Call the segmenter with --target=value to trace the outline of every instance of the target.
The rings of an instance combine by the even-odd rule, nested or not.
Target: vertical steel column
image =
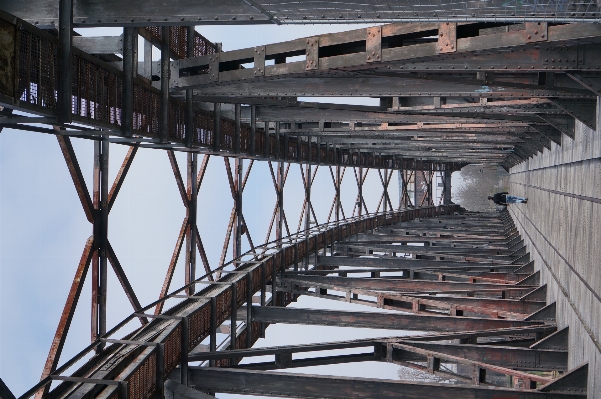
[[[384,200],[383,209],[383,210],[385,214],[388,210],[388,189],[387,184],[388,174],[388,170],[386,169],[384,169],[384,174],[383,199]]]
[[[241,104],[237,103],[234,107],[235,107],[235,123],[234,146],[234,151],[236,154],[240,154],[241,148]]]
[[[340,222],[340,187],[341,173],[340,166],[336,166],[336,186],[335,188],[336,192],[335,193],[336,197],[335,214],[336,212],[335,218],[336,222]],[[336,161],[338,164],[338,160],[336,156]]]
[[[398,171],[397,169],[398,190],[399,206],[399,210],[402,208],[406,208],[407,206],[405,199],[404,192],[406,189],[403,176],[402,177],[402,173],[404,173],[404,171],[399,169]]]
[[[251,120],[250,141],[250,155],[255,157],[256,153],[256,105],[251,105]]]
[[[169,90],[170,68],[170,26],[162,26],[162,33],[161,58],[161,107],[160,130],[160,137],[162,141],[166,141],[168,137],[169,121]]]
[[[236,347],[237,313],[237,287],[236,283],[232,283],[231,286],[232,297],[231,301],[230,320],[230,345],[229,349],[232,350],[238,349]]]
[[[287,130],[284,134],[283,143],[284,143],[283,148],[283,154],[282,158],[284,161],[288,161],[289,157],[289,135]]]
[[[59,82],[58,99],[58,112],[57,119],[59,124],[67,123],[71,123],[72,119],[71,115],[72,111],[72,56],[71,52],[72,42],[73,16],[73,0],[59,0],[59,40],[60,44],[59,51],[60,78]]]
[[[220,151],[220,142],[221,138],[220,129],[221,104],[222,103],[214,103],[214,115],[213,138],[213,149],[216,153]]]
[[[236,157],[235,162],[234,191],[235,189],[235,222],[233,228],[233,232],[234,238],[233,243],[233,258],[235,259],[242,255],[241,249],[242,225],[242,194],[243,172],[243,159]],[[240,154],[241,146],[241,104],[235,104],[235,122],[234,145],[234,151],[236,154]]]
[[[281,158],[281,154],[280,137],[280,122],[275,122],[275,143],[274,156],[277,161]]]
[[[91,323],[91,341],[94,342],[98,337],[98,302],[99,296],[98,292],[99,288],[99,254],[97,237],[100,236],[99,230],[100,226],[99,214],[100,204],[101,170],[101,164],[102,148],[100,140],[94,140],[94,156],[92,198],[94,211],[93,212],[93,224],[94,250],[91,261]]]
[[[188,227],[186,231],[186,256],[185,285],[189,284],[195,280],[196,260],[196,236],[195,232],[197,228],[197,181],[196,177],[197,173],[197,153],[188,153],[187,158],[187,189],[188,205],[187,209]],[[188,295],[193,295],[195,290],[195,286],[190,286],[187,290]]]
[[[283,228],[284,216],[284,207],[283,209],[284,193],[283,187],[284,179],[284,162],[280,161],[278,164],[276,179],[277,188],[278,188],[277,196],[278,212],[276,215],[276,239],[278,242],[278,248],[282,247]]]
[[[275,143],[276,147],[275,152],[275,158],[279,160],[278,165],[277,178],[278,196],[277,200],[278,206],[278,213],[276,216],[276,238],[278,241],[278,248],[282,248],[283,228],[284,215],[283,204],[283,195],[284,173],[284,162],[282,161],[283,157],[281,153],[280,147],[280,129],[281,127],[280,122],[275,122]]]
[[[360,216],[362,215],[363,203],[363,167],[359,167],[358,195],[359,199],[359,204],[358,215]],[[359,154],[359,158],[360,160],[360,156]]]
[[[414,175],[414,193],[413,197],[414,197],[412,200],[414,207],[419,207],[420,205],[418,201],[418,192],[420,191],[418,188],[418,173],[420,173],[420,171],[418,171],[417,169],[413,171]]]
[[[247,280],[246,285],[247,283],[246,310],[246,318],[245,322],[246,326],[246,348],[250,348],[252,345],[253,334],[252,323],[252,315],[253,285],[252,275],[252,271],[247,274]]]
[[[260,305],[262,307],[266,306],[266,268],[265,263],[261,263],[260,268],[261,266],[261,284]],[[264,322],[260,322],[260,338],[265,338],[265,324]]]
[[[188,365],[189,343],[189,317],[182,317],[181,322],[182,332],[181,341],[180,374],[180,383],[187,386],[188,384]]]
[[[134,66],[134,46],[137,45],[135,38],[137,35],[137,28],[131,27],[123,27],[123,88],[122,99],[123,103],[122,110],[122,131],[124,136],[128,137],[132,135],[133,123],[133,88]]]
[[[309,269],[308,268],[309,258],[309,237],[311,209],[311,179],[312,171],[311,173],[310,155],[309,160],[306,165],[306,197],[305,220],[305,237],[306,243],[305,270]],[[308,141],[311,145],[311,140],[309,136]]]
[[[108,241],[108,212],[109,176],[109,144],[108,137],[104,136],[102,143],[102,152],[101,165],[102,171],[100,197],[100,207],[102,221],[101,228],[100,255],[100,279],[99,302],[99,336],[103,335],[107,332],[106,317],[107,283],[108,261],[107,257]]]
[[[443,204],[445,205],[449,205],[452,203],[451,196],[451,183],[452,171],[446,169],[443,173],[443,187],[444,191]]]
[[[270,142],[269,137],[269,122],[265,121],[264,124],[264,137],[263,154],[264,158],[268,159],[270,155],[269,142]]]
[[[435,179],[435,172],[434,172],[431,167],[430,169],[427,173],[429,178],[427,181],[428,187],[428,199],[427,206],[433,206],[435,200],[434,196],[435,196],[433,189],[433,182]]]
[[[185,141],[187,147],[191,147],[194,141],[194,121],[193,98],[193,89],[186,89],[185,94],[186,102],[185,131],[186,136]],[[188,58],[194,57],[194,43],[195,27],[190,25],[187,29],[187,33],[186,54]]]
[[[236,191],[235,204],[235,216],[234,233],[233,258],[235,259],[242,255],[241,249],[242,235],[242,196],[243,170],[243,159],[239,158],[235,158],[235,168],[236,172],[234,176],[234,187]]]
[[[295,159],[298,163],[299,162],[302,160],[301,154],[302,150],[302,143],[301,136],[296,136],[296,155]]]
[[[210,299],[211,312],[210,327],[210,337],[209,348],[210,352],[216,352],[217,348],[217,314],[216,297],[212,296]],[[215,367],[216,362],[213,358],[209,362],[209,367]]]

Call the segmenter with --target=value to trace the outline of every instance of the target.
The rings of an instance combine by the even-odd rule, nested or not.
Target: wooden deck
[[[601,398],[601,134],[592,130],[577,122],[575,140],[563,135],[561,147],[553,143],[551,149],[511,169],[509,190],[511,194],[528,197],[528,204],[509,205],[509,210],[528,247],[536,268],[541,271],[541,284],[547,284],[548,303],[557,302],[557,321],[559,329],[569,325],[569,369],[586,362],[589,362],[588,390],[590,398]],[[596,115],[599,121],[599,109]]]

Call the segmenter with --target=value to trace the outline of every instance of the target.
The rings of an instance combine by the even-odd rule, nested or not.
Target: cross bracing
[[[206,275],[140,309],[22,396],[26,398],[54,380],[64,381],[49,394],[53,397],[93,394],[98,397],[150,397],[166,388],[176,391],[179,383],[206,392],[230,392],[250,395],[360,397],[388,397],[391,389],[418,389],[425,395],[491,397],[502,394],[506,397],[554,397],[557,384],[571,389],[560,397],[582,397],[582,370],[576,379],[569,373],[555,381],[551,372],[567,372],[566,331],[558,331],[553,323],[555,306],[544,302],[544,287],[538,287],[538,278],[519,235],[507,215],[452,214],[460,208],[453,206],[409,210],[375,217],[358,218],[343,224],[321,225],[291,237],[291,244],[281,247],[279,241],[267,244],[259,256],[249,252],[209,274],[221,273],[219,281],[206,280]],[[272,323],[309,324],[426,331],[431,333],[392,338],[372,339],[256,349],[250,348]],[[427,384],[382,380],[354,379],[274,373],[269,370],[365,361],[391,362],[467,383],[467,385]],[[334,311],[285,307],[303,295],[403,311],[396,313]],[[471,231],[469,223],[474,222],[489,229],[489,233],[465,240],[462,247],[444,245],[446,234],[429,232],[427,237],[414,231],[427,228],[431,220],[451,235]],[[96,347],[110,345],[81,367],[75,377],[61,376],[63,370]],[[391,245],[392,237],[429,243],[412,259],[401,256],[410,246]],[[146,317],[151,321],[123,340],[111,338],[125,325],[137,317]],[[365,348],[361,353],[324,356],[319,352],[347,348]],[[180,304],[152,315],[152,307],[170,299],[179,299]],[[275,354],[275,361],[246,363],[242,359]],[[367,268],[371,277],[363,277],[352,273],[358,264]],[[217,331],[231,335],[218,351]],[[188,367],[190,361],[208,362],[209,367]],[[313,353],[300,358],[291,355],[304,352]],[[331,261],[351,268],[339,269]],[[371,255],[363,263],[360,254]],[[184,295],[191,286],[194,295]],[[394,251],[392,258],[384,248]],[[507,387],[507,375],[513,383]],[[342,388],[352,380],[352,387]],[[448,256],[454,263],[444,262]]]

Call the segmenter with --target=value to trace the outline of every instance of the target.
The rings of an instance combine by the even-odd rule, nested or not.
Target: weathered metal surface
[[[199,389],[214,392],[243,393],[255,393],[261,395],[268,395],[288,397],[305,397],[326,396],[336,398],[354,397],[361,398],[381,398],[398,397],[400,392],[406,398],[432,397],[453,399],[459,397],[482,398],[497,398],[501,397],[509,399],[540,398],[550,399],[554,397],[571,398],[583,398],[582,394],[577,393],[558,396],[551,394],[535,391],[525,392],[506,388],[467,386],[431,383],[421,383],[376,379],[323,376],[300,374],[247,371],[210,368],[195,367],[190,369],[190,385]]]
[[[286,2],[257,0],[249,1],[233,0],[202,2],[179,0],[176,5],[169,6],[157,0],[144,2],[134,1],[127,3],[112,0],[107,2],[99,1],[75,1],[74,22],[80,26],[120,26],[127,25],[144,26],[148,24],[218,24],[222,25],[327,23],[332,24],[364,23],[368,21],[428,22],[451,21],[488,21],[495,22],[502,21],[522,23],[528,21],[570,22],[575,21],[599,21],[598,6],[594,3],[574,1],[563,2],[555,0],[533,5],[529,3],[492,1],[483,6],[478,1],[435,3],[420,1],[393,1],[339,4],[329,1],[312,2],[309,6],[297,7]],[[0,2],[0,7],[29,21],[49,26],[58,21],[58,10],[56,4],[43,0],[36,0],[29,8],[9,1]]]
[[[552,370],[567,371],[567,351],[541,350],[536,350],[527,348],[501,347],[490,345],[472,345],[466,344],[462,345],[418,342],[411,342],[409,338],[404,344],[429,351],[442,353],[467,359],[519,370],[531,370],[548,371]],[[401,349],[397,355],[393,349],[392,358],[396,360],[402,360],[404,354]]]
[[[236,283],[236,291],[241,295],[235,295],[237,307],[243,304],[247,296],[246,276],[235,273],[229,273],[223,277],[221,283],[201,291],[200,295],[216,295],[216,304],[213,313],[215,317],[214,329],[229,317],[232,307],[230,303],[232,296],[232,283]],[[335,227],[338,239],[349,237],[354,229],[365,231],[370,228],[375,227],[380,223],[385,224],[393,223],[417,217],[425,217],[443,213],[457,208],[453,206],[448,208],[434,208],[409,210],[402,213],[390,214],[391,218],[387,218],[379,216],[367,218],[361,221],[353,222],[347,226]],[[190,317],[197,312],[204,312],[207,316],[211,309],[210,302],[204,298],[196,298],[188,301],[171,309],[166,315],[172,315],[182,311],[189,312]],[[261,265],[254,262],[241,267],[258,275],[252,279],[254,290],[261,290]],[[178,336],[180,329],[177,324],[173,324],[157,338],[159,342],[170,337]],[[202,336],[207,336],[210,332],[209,324],[205,324],[204,327],[197,326],[194,333],[190,332],[190,339],[198,340]],[[135,337],[149,337],[145,329],[151,329],[147,332],[154,337],[154,329],[162,325],[155,320],[139,331]],[[171,349],[165,353],[165,370],[168,374],[172,368],[167,364],[177,364],[179,355],[170,353]],[[266,263],[264,279],[270,279],[272,268],[277,256],[262,260]],[[119,378],[129,379],[134,377],[137,369],[127,366]],[[49,379],[45,379],[23,396],[27,397],[48,383]],[[154,363],[148,356],[153,356],[153,351],[147,350],[140,355],[143,356],[140,361]],[[258,336],[258,323],[252,322],[253,343]],[[325,245],[325,241],[317,240],[312,240],[316,245],[310,250],[315,250]],[[241,342],[245,342],[245,337],[238,336],[236,343],[236,347],[241,347]],[[164,301],[160,300],[142,309],[143,312]],[[78,389],[88,390],[93,387],[85,385]],[[292,261],[292,257],[286,256],[286,262]],[[190,328],[197,325],[191,319]],[[282,250],[290,253],[291,246]],[[69,360],[61,370],[71,364]],[[286,305],[290,299],[284,297]],[[173,348],[166,343],[165,348]],[[154,373],[153,369],[144,372]],[[130,318],[137,317],[135,313]],[[191,309],[189,305],[194,305]],[[204,323],[208,323],[207,319]]]
[[[140,134],[151,140],[159,136],[168,143],[159,144],[141,143],[140,147],[175,148],[194,145],[201,151],[230,152],[237,158],[250,154],[273,160],[287,160],[388,169],[420,169],[423,160],[438,170],[460,168],[463,164],[481,161],[498,163],[510,167],[550,147],[550,140],[560,142],[561,132],[572,136],[574,116],[592,125],[591,121],[574,109],[573,103],[596,99],[592,86],[547,70],[568,70],[589,81],[596,79],[596,61],[601,51],[598,42],[599,30],[590,24],[547,26],[543,22],[481,29],[467,24],[456,28],[464,31],[453,45],[459,55],[448,54],[441,58],[435,43],[428,38],[439,29],[452,33],[455,22],[441,24],[390,25],[326,35],[265,46],[264,51],[253,48],[215,54],[217,48],[194,34],[194,43],[188,40],[186,27],[152,27],[139,30],[143,37],[166,49],[164,56],[176,59],[170,72],[167,58],[162,61],[162,90],[155,90],[145,79],[135,76],[131,90],[129,68],[122,72],[77,49],[73,48],[73,89],[72,117],[75,121],[111,129],[111,134],[123,129],[126,141],[130,133]],[[349,137],[333,136],[325,146],[336,144],[332,156],[307,157],[321,144],[304,144],[293,135],[274,138],[280,145],[267,145],[271,139],[262,131],[236,122],[198,109],[191,110],[190,89],[186,93],[187,103],[180,95],[168,96],[166,81],[170,74],[172,88],[202,86],[202,94],[240,103],[257,96],[293,98],[313,95],[378,96],[392,99],[392,107],[380,107],[412,115],[417,123],[413,126],[378,128],[377,132],[387,132],[388,136],[366,136],[373,127],[362,127],[349,118],[342,122],[354,126]],[[58,107],[53,93],[58,90],[61,101],[66,98],[59,89],[57,49],[62,51],[55,38],[23,22],[18,39],[20,65],[43,65],[41,69],[22,68],[13,74],[19,77],[19,87],[12,100],[18,108],[55,116]],[[424,123],[433,116],[448,117],[444,112],[461,110],[455,101],[481,97],[479,108],[465,103],[473,112],[464,123]],[[277,58],[276,64],[254,71],[236,68],[235,64],[256,56],[261,60]],[[474,123],[480,110],[496,109],[496,116],[507,123],[493,126],[497,122]],[[480,133],[476,140],[440,135],[448,130]],[[299,110],[289,110],[293,123],[313,120]],[[304,53],[309,56],[305,62],[285,62],[286,55]],[[563,102],[564,108],[554,106],[547,100],[534,104],[540,97],[551,97]],[[361,43],[370,49],[369,57],[381,55],[382,63],[369,62]],[[309,66],[325,73],[318,77],[305,67]],[[292,149],[308,146],[299,158]],[[582,48],[572,42],[584,38],[588,41]],[[370,77],[356,72],[368,67]],[[202,131],[199,135],[184,134],[186,130]],[[132,111],[138,115],[129,129]],[[414,137],[413,130],[423,132],[424,137]],[[375,120],[391,119],[380,113]],[[206,74],[206,65],[212,65],[211,74]],[[536,47],[547,41],[550,47]],[[533,119],[538,108],[540,118]],[[364,131],[364,137],[352,136]],[[420,96],[428,99],[419,104]],[[516,107],[510,113],[505,107]],[[121,119],[117,110],[125,113]],[[328,134],[340,134],[333,129]],[[319,136],[328,137],[324,130]]]
[[[94,242],[93,236],[87,240],[69,292],[58,325],[42,374],[42,380],[57,369],[59,359],[62,352],[80,294],[84,284],[85,279],[92,255]],[[50,387],[48,386],[42,389],[44,393],[47,393]]]
[[[92,223],[94,222],[93,209],[94,207],[87,188],[73,148],[69,138],[64,136],[56,135],[57,139],[73,181],[78,195],[88,221]]]
[[[497,319],[474,318],[468,317],[454,317],[427,315],[413,315],[382,313],[368,312],[370,313],[337,311],[331,311],[312,309],[286,308],[272,307],[253,307],[253,321],[273,323],[302,324],[348,326],[416,331],[451,331],[504,328],[533,325],[538,323],[533,322]]]
[[[16,26],[3,20],[0,20],[0,94],[7,97],[14,97],[15,93],[14,82],[15,84],[15,64],[16,60],[15,56],[16,34]]]

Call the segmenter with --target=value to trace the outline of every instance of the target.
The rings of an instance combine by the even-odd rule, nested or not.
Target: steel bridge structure
[[[472,163],[499,165],[509,171],[572,142],[581,128],[597,131],[598,98],[601,94],[601,11],[596,1],[430,1],[296,2],[241,0],[160,2],[156,1],[33,0],[25,2],[0,0],[0,127],[56,135],[92,233],[84,248],[39,382],[18,399],[101,398],[109,399],[210,398],[219,393],[287,397],[585,398],[598,368],[568,362],[569,329],[556,323],[557,303],[550,301],[545,280],[510,212],[472,213],[451,202],[451,174]],[[186,214],[157,301],[142,306],[108,237],[109,214],[138,151],[149,148],[167,153]],[[198,34],[195,24],[372,24],[368,27],[230,51]],[[224,161],[233,204],[219,263],[210,265],[198,227],[198,198],[208,163]],[[359,327],[418,332],[412,335],[262,348],[252,348],[271,323]],[[243,193],[254,162],[268,163],[276,199],[265,242],[253,241],[243,213]],[[354,362],[389,362],[455,383],[387,380],[273,372],[277,370]],[[60,357],[87,274],[92,280],[91,344],[71,360]],[[106,286],[110,264],[133,307],[133,314],[114,327],[107,326]],[[329,170],[335,193],[327,220],[317,223],[311,188],[318,168]],[[297,227],[284,213],[284,189],[289,169],[300,165],[304,203]],[[388,311],[343,311],[286,307],[303,295],[384,309]],[[93,187],[89,191],[70,139],[76,138],[94,141]],[[367,210],[362,187],[369,172],[378,176],[383,189],[377,209]],[[353,173],[358,191],[353,211],[342,209],[340,184]],[[130,147],[114,182],[109,181],[109,149],[116,144]],[[311,97],[379,98],[379,105],[347,105],[305,101]],[[123,27],[123,35],[93,37],[76,34],[74,28]],[[185,260],[185,282],[174,291],[173,273],[181,255]],[[395,172],[399,178],[399,207],[393,206],[388,189]],[[0,379],[1,399],[16,398]],[[181,171],[175,154],[186,153],[186,172]],[[134,332],[123,335],[123,327],[138,322]],[[217,334],[227,334],[228,339],[218,343]],[[153,60],[152,51],[160,51],[160,60]],[[251,250],[242,252],[244,238]]]

